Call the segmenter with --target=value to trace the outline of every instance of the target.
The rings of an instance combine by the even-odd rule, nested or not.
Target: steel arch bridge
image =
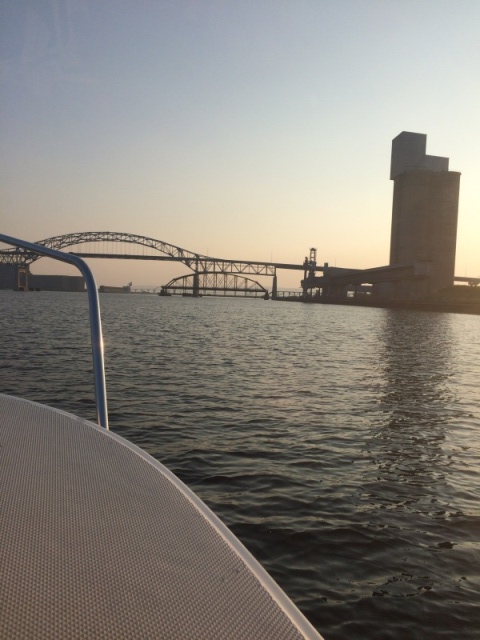
[[[203,257],[202,256],[156,239],[127,233],[109,232],[84,232],[55,236],[35,243],[57,250],[86,243],[103,242],[127,243],[147,248],[174,259],[189,263]],[[0,252],[0,263],[29,264],[42,257],[20,249],[11,249]],[[111,253],[96,254],[88,253],[87,255],[99,257],[116,257]],[[149,257],[144,254],[131,255],[140,259]],[[125,257],[119,253],[118,257]]]
[[[130,246],[135,245],[141,248],[144,252],[116,253],[112,251],[94,252],[71,251],[76,255],[83,257],[98,258],[107,258],[179,261],[196,273],[237,273],[272,276],[276,276],[276,265],[271,263],[247,261],[229,260],[214,258],[190,251],[168,243],[148,237],[127,233],[103,231],[67,234],[50,238],[36,242],[41,245],[58,250],[87,243],[125,243]],[[41,258],[36,254],[18,249],[0,250],[0,263],[22,266],[28,265]]]
[[[193,295],[194,297],[205,295],[214,295],[220,292],[225,296],[260,297],[268,299],[269,291],[256,281],[238,274],[214,273],[202,272],[204,273],[196,273],[178,277],[173,279],[166,285],[162,287],[159,295],[164,296],[174,294]]]

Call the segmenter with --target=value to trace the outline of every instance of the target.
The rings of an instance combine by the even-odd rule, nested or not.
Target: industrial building
[[[85,286],[83,276],[51,275],[32,274],[28,265],[0,264],[0,289],[14,290],[79,292],[85,291]]]
[[[413,283],[407,280],[393,283],[390,295],[396,298],[415,298],[427,296],[453,284],[454,280],[460,177],[460,173],[448,170],[449,158],[426,155],[426,135],[417,133],[403,132],[392,141],[391,170],[390,178],[394,182],[390,255],[390,265],[417,265],[417,272],[424,273],[425,277],[417,278]]]
[[[369,284],[372,299],[387,301],[410,301],[428,298],[454,283],[454,277],[460,178],[460,173],[449,171],[449,158],[426,155],[426,134],[402,132],[392,142],[390,179],[394,181],[389,265],[365,270],[332,268],[326,264],[320,268],[308,263],[302,285],[305,297],[316,288],[319,297],[327,300],[344,299],[349,291],[362,289]],[[324,271],[321,277],[315,276],[317,270]]]

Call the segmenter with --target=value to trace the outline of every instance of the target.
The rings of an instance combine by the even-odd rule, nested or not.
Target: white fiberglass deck
[[[278,639],[321,638],[268,575],[204,504],[162,465],[130,443],[92,423],[48,407],[0,394],[0,637],[9,639],[96,638],[229,639]]]

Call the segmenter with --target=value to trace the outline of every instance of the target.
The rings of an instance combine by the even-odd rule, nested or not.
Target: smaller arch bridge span
[[[195,297],[203,295],[217,295],[222,292],[224,296],[261,297],[268,299],[270,293],[259,282],[237,274],[215,273],[202,272],[187,275],[172,279],[167,285],[163,286],[159,295],[164,296],[175,294],[191,295]]]

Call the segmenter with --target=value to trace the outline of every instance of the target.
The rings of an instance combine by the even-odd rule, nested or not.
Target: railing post
[[[80,257],[42,246],[2,234],[0,234],[0,241],[21,248],[76,266],[80,271],[85,281],[89,303],[92,351],[95,385],[97,420],[98,424],[108,429],[108,416],[104,359],[104,350],[99,301],[97,287],[93,274],[88,266]]]

